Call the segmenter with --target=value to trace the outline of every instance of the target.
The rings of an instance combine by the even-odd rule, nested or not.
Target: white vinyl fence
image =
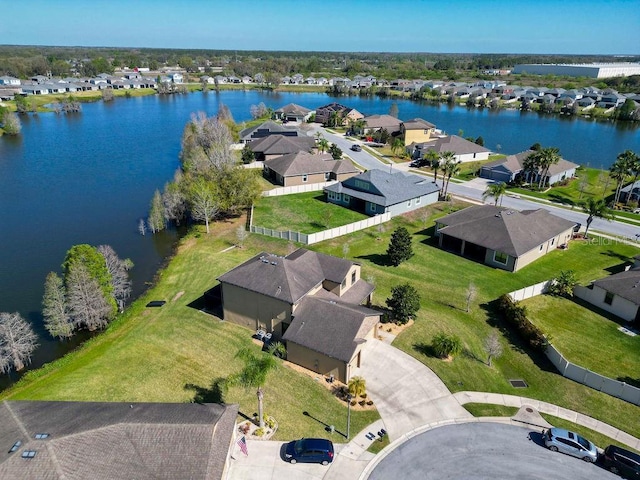
[[[546,355],[561,374],[565,377],[594,389],[608,394],[634,404],[640,405],[640,388],[629,385],[627,383],[609,378],[593,372],[585,368],[569,362],[550,342],[545,351]],[[508,293],[513,301],[519,301],[545,293],[553,280],[549,280]]]
[[[263,192],[262,195],[266,197],[279,196],[302,193],[316,191],[321,191],[325,187],[337,183],[337,181],[329,181],[331,182],[314,183],[294,186],[284,187],[279,187]]]

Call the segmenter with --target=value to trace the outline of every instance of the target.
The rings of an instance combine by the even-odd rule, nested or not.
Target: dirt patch
[[[171,301],[174,302],[177,300],[182,296],[183,296],[185,292],[183,291],[181,291],[175,294]]]
[[[395,336],[399,334],[414,324],[414,320],[412,319],[407,322],[407,323],[403,325],[399,325],[395,323],[383,323],[379,324],[378,328],[379,330],[390,334]]]

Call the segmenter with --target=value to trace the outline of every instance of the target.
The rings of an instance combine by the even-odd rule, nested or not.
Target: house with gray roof
[[[315,111],[299,105],[292,103],[290,103],[274,111],[275,118],[283,121],[290,122],[295,122],[299,123],[308,121],[311,116],[315,113]]]
[[[315,148],[315,138],[306,136],[287,136],[280,134],[274,134],[250,142],[247,146],[255,153],[256,159],[265,161],[283,155],[301,152],[313,152]]]
[[[573,295],[601,309],[611,313],[628,322],[640,322],[640,267],[636,258],[636,263],[634,267],[618,273],[593,281],[589,286],[575,286]]]
[[[382,130],[386,130],[390,134],[400,133],[400,126],[402,122],[398,118],[386,114],[381,115],[372,115],[364,117],[365,126],[362,133],[364,134],[368,134]]]
[[[538,182],[543,172],[526,172],[524,168],[524,163],[529,156],[534,152],[530,149],[483,165],[480,170],[480,177],[506,183],[514,182],[520,178],[525,182],[534,183]],[[545,176],[545,185],[551,185],[575,177],[576,171],[579,165],[561,158],[558,163],[550,166]]]
[[[277,123],[271,120],[268,120],[258,125],[247,128],[240,131],[240,142],[244,144],[272,135],[278,135],[290,137],[297,137],[302,136],[302,133],[294,127],[286,127],[279,123]]]
[[[372,216],[389,212],[393,217],[425,206],[434,203],[438,200],[439,186],[429,178],[400,172],[394,173],[389,173],[385,170],[373,169],[324,188],[326,196],[328,202],[343,206]]]
[[[450,151],[455,154],[454,160],[458,162],[466,162],[486,160],[489,158],[490,150],[482,146],[456,135],[440,136],[427,142],[410,144],[407,148],[412,158],[424,158],[426,152],[432,150],[440,154]]]
[[[341,125],[345,124],[349,121],[355,121],[364,118],[363,114],[352,108],[334,102],[317,108],[316,113],[315,122],[318,123],[324,124],[328,123],[334,113],[338,118]]]
[[[375,329],[381,313],[362,306],[363,302],[370,306],[374,286],[361,279],[361,266],[355,262],[303,249],[299,249],[283,257],[264,252],[252,258],[219,277],[224,320],[246,327],[254,331],[260,329],[272,334],[272,338],[286,341],[288,360],[324,375],[332,375],[345,383],[349,380],[352,368],[356,368],[362,360],[360,355],[362,343],[375,335]]]
[[[89,479],[112,480],[130,479],[145,480],[167,479],[220,480],[226,476],[230,450],[234,443],[235,423],[238,412],[237,405],[185,403],[176,404],[156,403],[57,402],[35,401],[3,401],[0,405],[0,442],[5,446],[0,452],[0,478],[7,480],[81,480]]]
[[[263,175],[269,180],[278,185],[289,186],[344,180],[361,172],[348,160],[334,160],[329,153],[313,154],[306,152],[298,152],[270,159],[264,162]]]
[[[480,205],[466,208],[436,220],[436,235],[441,248],[500,269],[515,272],[546,254],[559,248],[565,248],[572,237],[575,223],[556,216],[543,209],[519,211],[490,205]]]

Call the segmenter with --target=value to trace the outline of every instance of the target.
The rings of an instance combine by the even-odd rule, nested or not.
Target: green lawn
[[[286,254],[287,243],[256,235],[249,237],[244,248],[221,252],[235,242],[235,228],[244,220],[219,224],[211,234],[192,235],[183,240],[178,253],[159,277],[157,284],[104,333],[89,342],[82,348],[42,369],[31,372],[17,386],[2,394],[0,398],[40,400],[114,401],[133,402],[189,402],[197,399],[214,402],[221,400],[215,389],[215,380],[239,371],[243,364],[234,357],[239,349],[249,346],[258,350],[251,339],[252,331],[222,321],[189,306],[202,296],[203,292],[215,284],[217,276],[263,250]],[[284,440],[304,436],[325,436],[342,443],[345,439],[335,432],[331,438],[322,423],[335,425],[337,431],[345,432],[347,413],[346,404],[331,395],[327,389],[315,380],[280,364],[277,370],[269,374],[264,397],[265,413],[273,415],[280,424],[275,439]],[[239,403],[241,413],[250,416],[257,410],[256,391],[233,387],[223,398],[228,403]],[[379,418],[377,411],[351,411],[351,431],[355,433]],[[144,308],[145,303],[153,299],[164,299],[168,303],[161,308]]]
[[[638,407],[564,378],[557,373],[546,357],[529,352],[494,313],[493,301],[502,294],[556,276],[562,269],[574,269],[582,282],[608,275],[606,269],[634,256],[639,249],[624,244],[610,245],[576,241],[566,250],[553,252],[516,273],[494,269],[440,250],[433,245],[432,233],[435,218],[449,212],[449,203],[432,205],[406,216],[394,218],[382,231],[375,227],[314,245],[312,249],[342,257],[345,243],[349,246],[349,257],[362,264],[362,278],[372,279],[376,286],[374,303],[383,305],[393,286],[408,281],[420,290],[422,307],[413,326],[397,337],[394,344],[432,369],[452,391],[472,390],[521,395],[550,402],[597,418],[638,437],[640,433],[640,423],[628,421],[638,417]],[[158,282],[122,319],[85,347],[45,369],[36,372],[2,396],[17,399],[144,401],[191,401],[195,392],[184,385],[197,385],[208,399],[216,399],[212,385],[216,379],[238,371],[242,365],[232,357],[240,348],[251,344],[250,331],[225,323],[188,306],[214,284],[217,276],[262,250],[285,255],[289,246],[286,241],[255,235],[250,236],[243,249],[224,250],[236,241],[235,232],[238,222],[216,223],[211,235],[190,236],[183,241],[178,254],[159,278]],[[323,422],[341,427],[346,419],[346,408],[313,380],[282,366],[271,374],[265,387],[265,410],[280,422],[277,439],[285,439],[303,435],[325,435]],[[413,234],[414,257],[397,267],[387,266],[386,251],[392,230],[402,224]],[[433,336],[440,331],[455,332],[464,344],[464,352],[449,362],[433,357],[430,346]],[[488,367],[482,346],[485,336],[497,329],[506,351]],[[243,413],[250,415],[256,410],[255,392],[233,389],[225,396],[227,402],[238,402]],[[356,432],[379,417],[376,412],[352,412],[352,431]],[[465,292],[471,281],[479,288],[469,314],[465,310]],[[145,309],[144,304],[151,299],[165,299],[168,303],[160,309]],[[514,378],[525,379],[528,389],[514,389],[507,381]],[[320,421],[303,415],[304,410]],[[384,359],[373,359],[383,365]],[[293,205],[292,210],[305,207]]]
[[[629,383],[629,378],[640,384],[640,336],[632,337],[619,331],[618,327],[625,323],[614,316],[602,311],[594,311],[586,304],[575,302],[569,299],[545,295],[541,295],[526,300],[521,303],[526,306],[529,319],[551,337],[551,342],[569,361],[614,379],[624,379]]]
[[[492,404],[472,403],[467,403],[462,406],[475,417],[493,416],[498,417],[512,417],[520,410],[516,407]]]
[[[274,197],[262,197],[254,208],[253,225],[272,229],[297,231],[309,234],[344,225],[369,218],[367,215],[333,204],[326,202],[324,193],[320,191]]]

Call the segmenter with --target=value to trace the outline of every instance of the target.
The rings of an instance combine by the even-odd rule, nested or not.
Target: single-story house
[[[258,125],[244,129],[239,133],[241,143],[248,143],[252,141],[272,135],[278,135],[292,137],[297,137],[302,136],[302,133],[294,127],[287,127],[270,120]]]
[[[524,171],[524,162],[534,152],[530,150],[513,155],[509,155],[505,158],[494,161],[482,166],[480,172],[480,177],[507,183],[515,181],[518,176],[523,176],[523,180],[527,182],[534,183],[539,181],[542,172],[532,174]],[[544,182],[548,185],[553,185],[566,179],[573,178],[579,165],[561,158],[559,162],[550,166]]]
[[[407,148],[412,158],[423,158],[428,150],[432,150],[440,154],[450,151],[455,154],[454,160],[458,162],[466,162],[487,160],[491,152],[486,148],[456,135],[438,137],[428,142],[409,144]]]
[[[315,252],[301,248],[284,257],[263,252],[219,277],[224,320],[255,330],[260,329],[272,333],[273,338],[285,340],[289,360],[324,375],[332,375],[340,381],[347,382],[351,375],[351,368],[360,365],[362,344],[374,335],[381,313],[365,307],[363,303],[370,305],[374,286],[361,279],[361,265],[352,261]]]
[[[410,145],[413,143],[419,143],[426,142],[430,140],[435,131],[435,125],[427,121],[420,118],[415,118],[402,122],[400,129],[404,138],[405,146]]]
[[[0,453],[0,478],[7,480],[76,479],[134,479],[143,480],[172,479],[219,480],[226,478],[230,454],[235,443],[235,423],[238,412],[237,405],[200,404],[196,403],[138,403],[39,401],[17,401],[5,400],[0,405],[0,439],[5,446]]]
[[[290,103],[274,111],[275,118],[284,121],[296,122],[299,123],[308,121],[309,119],[315,112],[312,110],[296,104]]]
[[[325,182],[335,180],[339,181],[344,180],[359,173],[358,169],[348,160],[334,160],[329,153],[315,154],[304,152],[297,152],[270,159],[264,162],[263,174],[266,178],[279,185],[290,186]]]
[[[611,313],[629,322],[640,322],[640,267],[636,257],[636,263],[634,267],[625,271],[594,281],[588,287],[576,286],[574,289],[574,295],[579,298],[601,309]]]
[[[249,147],[255,154],[257,160],[267,160],[288,154],[302,152],[313,152],[315,148],[315,139],[311,137],[305,136],[293,137],[277,134],[267,136],[249,143]]]
[[[392,174],[385,170],[373,169],[324,188],[328,202],[336,204],[371,215],[390,212],[393,217],[425,206],[434,203],[438,200],[439,188],[437,184],[430,179],[415,175],[399,172]]]
[[[627,198],[630,201],[636,201],[636,202],[640,200],[640,180],[629,184],[624,187],[620,190],[620,196],[619,201],[623,203],[627,202]]]
[[[401,121],[395,117],[384,114],[382,115],[371,115],[363,118],[365,125],[362,132],[364,134],[368,134],[382,130],[386,130],[390,134],[400,132]]]
[[[491,205],[480,205],[466,208],[436,220],[436,234],[441,248],[452,251],[494,267],[514,272],[552,251],[558,248],[565,248],[572,237],[575,223],[556,216],[543,209],[519,211]]]
[[[316,110],[316,115],[315,120],[317,123],[326,124],[330,119],[334,112],[338,114],[342,125],[346,124],[349,120],[354,121],[359,120],[364,118],[364,115],[356,110],[334,102],[318,108]]]
[[[22,81],[18,78],[13,77],[9,76],[0,76],[0,85],[9,86],[20,86]]]

